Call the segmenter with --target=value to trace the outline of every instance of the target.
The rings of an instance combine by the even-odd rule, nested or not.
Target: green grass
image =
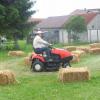
[[[28,44],[24,41],[19,41],[18,44],[19,42],[20,49],[26,52],[30,52],[33,51],[32,44]]]
[[[39,73],[31,72],[29,66],[27,66],[23,65],[23,57],[8,57],[7,54],[8,51],[0,51],[0,69],[9,69],[15,72],[17,80],[19,81],[19,84],[3,86],[0,86],[0,100],[100,100],[100,55],[87,55],[83,57],[79,63],[72,64],[73,67],[82,67],[87,66],[90,71],[91,77],[92,78],[88,81],[81,82],[65,83],[64,84],[58,81],[58,72],[43,72]],[[31,51],[31,46],[24,49],[24,44],[25,43],[21,42],[23,46],[21,46],[22,50],[23,50],[27,53]]]

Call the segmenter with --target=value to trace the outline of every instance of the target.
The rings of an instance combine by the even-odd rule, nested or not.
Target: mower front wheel
[[[40,61],[37,60],[33,62],[31,66],[32,70],[32,71],[39,72],[43,71],[44,69],[44,64]]]

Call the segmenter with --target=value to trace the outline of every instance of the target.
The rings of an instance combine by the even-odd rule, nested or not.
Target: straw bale
[[[79,57],[85,55],[86,54],[85,51],[81,50],[76,50],[71,52],[73,53],[71,54],[77,54]]]
[[[66,46],[63,48],[69,51],[73,51],[76,50],[76,46]]]
[[[71,54],[73,55],[73,59],[70,61],[76,63],[80,61],[80,56],[77,54]]]
[[[85,53],[89,53],[89,49],[91,48],[88,47],[77,47],[77,50],[81,50],[85,52]]]
[[[9,51],[8,54],[8,56],[24,56],[26,54],[22,51]]]
[[[90,48],[90,53],[95,54],[100,54],[100,48],[92,48],[91,50]]]
[[[58,77],[61,82],[72,82],[76,81],[89,80],[90,78],[89,72],[87,68],[86,67],[78,68],[72,68],[68,67],[70,68],[62,68],[59,70]]]
[[[100,48],[100,43],[94,43],[89,45],[91,46],[89,47],[94,48]]]
[[[15,56],[16,55],[16,51],[9,51],[8,54],[8,56],[12,55],[10,56]]]
[[[13,72],[9,70],[1,70],[0,73],[0,85],[13,84],[17,82],[15,78],[15,76]]]
[[[24,64],[30,66],[32,62],[30,59],[30,57],[24,57]]]
[[[17,56],[24,56],[26,54],[22,51],[18,51],[16,52]]]

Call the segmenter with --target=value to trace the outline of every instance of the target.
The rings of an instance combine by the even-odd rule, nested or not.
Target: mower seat
[[[40,52],[34,48],[33,49],[36,54],[43,54],[43,52]]]

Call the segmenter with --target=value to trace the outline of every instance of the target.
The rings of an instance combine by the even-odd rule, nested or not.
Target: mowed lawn
[[[0,86],[0,100],[100,100],[100,55],[89,55],[89,54],[83,57],[82,58],[80,62],[76,64],[72,64],[72,67],[88,67],[89,71],[90,69],[91,78],[89,81],[79,82],[67,83],[63,83],[59,82],[58,77],[58,72],[39,72],[41,73],[32,72],[30,71],[30,67],[23,64],[23,57],[8,57],[6,51],[0,51],[0,69],[8,69],[13,70],[16,75],[16,79],[20,82],[17,84],[4,86]]]

